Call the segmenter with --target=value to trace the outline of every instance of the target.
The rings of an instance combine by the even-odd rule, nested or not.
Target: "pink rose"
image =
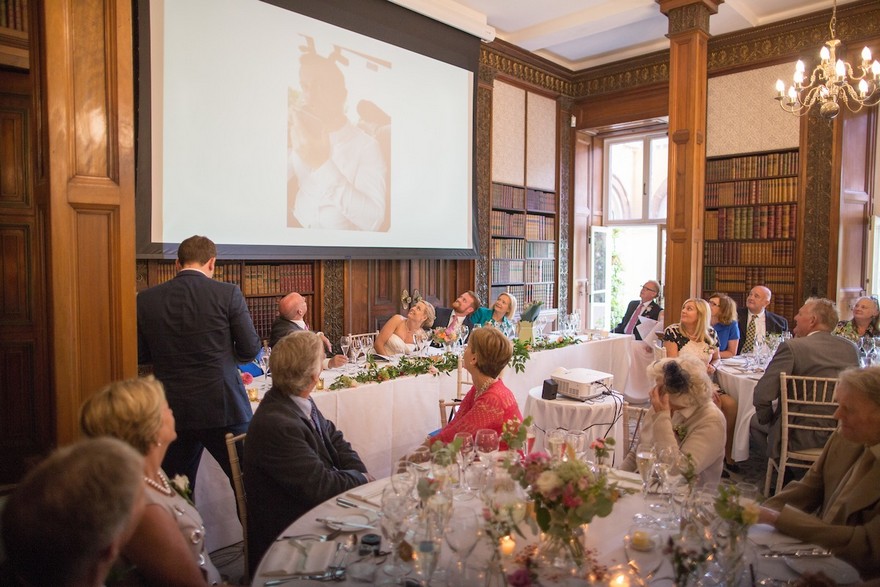
[[[244,385],[250,385],[254,380],[253,376],[251,374],[246,372],[242,372],[241,375],[242,380]]]

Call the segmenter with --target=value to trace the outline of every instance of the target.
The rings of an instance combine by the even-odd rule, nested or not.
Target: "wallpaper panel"
[[[510,85],[496,80],[494,84],[492,112],[492,181],[520,185],[524,185],[525,129],[525,90]]]
[[[775,99],[775,85],[777,78],[789,83],[794,70],[794,63],[790,63],[710,78],[708,83],[707,142],[707,157],[749,152],[774,150],[799,147],[799,117],[783,111]]]
[[[555,191],[556,130],[556,102],[552,99],[529,92],[527,102],[528,118],[527,116],[526,186]]]

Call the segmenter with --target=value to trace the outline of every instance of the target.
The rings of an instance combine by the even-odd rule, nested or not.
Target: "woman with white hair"
[[[704,363],[695,357],[686,355],[678,358],[656,361],[648,367],[648,377],[656,383],[650,392],[651,406],[641,425],[640,447],[653,447],[656,452],[671,446],[681,457],[690,454],[699,485],[716,483],[720,480],[724,458],[726,426],[724,416],[712,400],[713,386],[706,372]],[[636,471],[635,449],[625,459],[621,469]]]
[[[500,330],[507,336],[512,336],[514,329],[513,319],[517,309],[517,301],[515,296],[508,292],[503,292],[498,295],[492,308],[478,308],[473,314],[471,318],[472,323],[476,325],[489,325],[494,326]]]

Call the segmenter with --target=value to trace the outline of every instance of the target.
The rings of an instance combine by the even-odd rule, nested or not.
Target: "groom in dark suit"
[[[231,479],[231,472],[225,440],[225,433],[239,434],[247,430],[253,412],[236,365],[253,360],[260,349],[260,342],[243,296],[237,285],[213,280],[217,248],[209,238],[194,235],[180,243],[176,265],[179,271],[172,280],[141,292],[137,297],[138,359],[140,364],[152,364],[155,376],[164,384],[169,405],[174,413],[178,438],[169,447],[162,465],[169,477],[179,474],[186,475],[194,488],[202,450],[206,447]]]
[[[435,320],[433,324],[433,328],[442,327],[446,327],[452,325],[453,318],[455,318],[456,326],[472,326],[471,316],[475,310],[481,306],[481,301],[478,295],[472,291],[466,291],[461,294],[452,304],[451,308],[437,306],[435,309]]]
[[[663,308],[655,301],[660,292],[660,286],[658,282],[649,279],[642,287],[640,291],[640,299],[631,301],[620,323],[614,328],[613,332],[621,334],[633,334],[636,340],[642,340],[641,335],[636,327],[640,322],[642,316],[653,320],[657,320]]]
[[[273,386],[265,396],[251,424],[245,445],[244,480],[248,503],[248,521],[249,566],[252,573],[277,536],[290,524],[308,511],[329,498],[373,480],[359,456],[331,421],[325,419],[310,397],[322,370],[323,347],[321,339],[310,332],[298,331],[283,337],[275,346],[270,357],[270,368],[273,375]]]

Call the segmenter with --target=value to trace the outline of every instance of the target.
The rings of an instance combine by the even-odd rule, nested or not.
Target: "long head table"
[[[456,373],[404,377],[379,383],[361,384],[356,387],[332,391],[316,391],[311,395],[324,416],[335,423],[362,458],[369,472],[377,478],[389,476],[396,461],[423,442],[427,434],[440,426],[438,400],[455,398],[457,382]],[[520,374],[508,368],[501,377],[517,398],[521,412],[525,411],[529,390],[543,383],[557,367],[584,367],[614,374],[614,388],[619,388],[626,381],[629,367],[629,345],[632,337],[628,335],[612,335],[607,339],[585,340],[579,344],[556,349],[533,352]],[[195,490],[195,501],[205,522],[208,548],[212,550],[241,541],[241,530],[235,514],[234,497],[228,482],[213,458],[205,450]],[[342,372],[331,370],[324,373],[325,386],[329,386]],[[259,403],[253,403],[254,410],[258,409]]]

